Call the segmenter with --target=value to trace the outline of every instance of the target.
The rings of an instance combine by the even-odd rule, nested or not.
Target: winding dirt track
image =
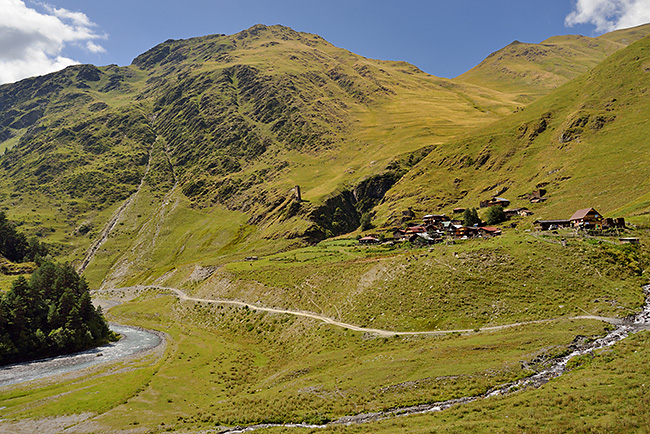
[[[371,333],[381,336],[388,337],[398,335],[440,335],[454,333],[466,333],[476,331],[492,331],[532,324],[546,323],[559,320],[597,320],[610,323],[616,325],[620,325],[624,323],[622,319],[590,315],[556,318],[521,322],[496,326],[484,327],[477,329],[460,329],[428,331],[396,331],[362,327],[340,321],[321,315],[312,312],[272,308],[260,306],[240,301],[221,299],[208,299],[189,296],[183,291],[177,288],[166,287],[152,285],[148,286],[139,286],[136,288],[145,289],[154,289],[170,291],[174,294],[181,300],[246,307],[252,310],[284,314],[314,319],[329,324],[355,331]],[[126,288],[117,288],[118,291]]]

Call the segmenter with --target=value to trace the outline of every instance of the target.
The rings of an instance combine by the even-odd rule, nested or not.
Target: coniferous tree
[[[481,222],[481,221],[478,215],[476,208],[468,208],[464,210],[462,221],[463,219],[463,225],[466,226],[475,226],[473,225]]]
[[[87,283],[68,265],[61,265],[45,262],[34,272],[29,281],[21,276],[14,282],[10,291],[0,295],[0,363],[33,359],[82,350],[114,340],[115,336],[109,329],[100,309],[96,309],[92,304]]]
[[[8,221],[4,212],[0,210],[0,254],[9,260],[13,262],[32,261],[39,262],[49,254],[48,249],[46,245],[40,242],[34,237],[28,240],[24,234],[17,231],[13,225]]]

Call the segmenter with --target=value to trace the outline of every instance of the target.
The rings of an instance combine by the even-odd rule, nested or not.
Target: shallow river
[[[157,347],[162,341],[158,335],[141,329],[121,325],[111,324],[110,329],[123,336],[119,341],[82,352],[40,360],[9,365],[0,368],[0,387],[65,373],[118,359]]]

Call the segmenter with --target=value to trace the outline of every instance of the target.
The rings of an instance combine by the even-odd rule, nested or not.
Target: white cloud
[[[570,26],[578,24],[592,24],[596,26],[596,32],[602,33],[624,28],[632,27],[650,22],[650,0],[577,0],[574,10],[565,18],[565,25]]]
[[[95,24],[91,22],[85,14],[41,4],[42,11],[27,6],[23,0],[0,0],[0,60],[0,84],[19,80],[26,77],[45,74],[79,62],[61,55],[63,48],[69,44],[78,45],[93,53],[105,52],[104,47],[92,41],[106,37],[94,31]]]
[[[91,52],[94,53],[102,53],[106,52],[105,48],[100,45],[96,44],[92,41],[88,41],[86,44],[86,49]]]

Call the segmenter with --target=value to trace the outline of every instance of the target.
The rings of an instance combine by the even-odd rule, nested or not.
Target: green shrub
[[[488,208],[485,215],[486,223],[491,225],[500,223],[506,221],[506,216],[503,207],[499,205],[500,206],[493,206]]]

